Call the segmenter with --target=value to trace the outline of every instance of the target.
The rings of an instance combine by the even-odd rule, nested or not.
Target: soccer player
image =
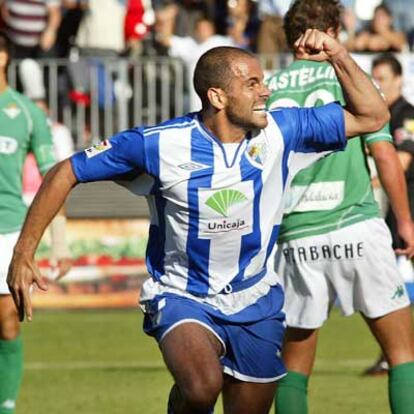
[[[153,127],[135,128],[118,134],[100,145],[88,149],[59,164],[47,176],[30,210],[21,236],[16,244],[8,278],[21,317],[33,318],[28,288],[33,283],[45,289],[33,261],[33,253],[44,229],[73,187],[80,182],[114,179],[120,180],[134,192],[147,196],[151,213],[147,259],[150,276],[142,288],[141,305],[145,313],[144,330],[158,341],[162,354],[175,382],[169,397],[169,413],[210,413],[221,390],[225,414],[265,414],[270,409],[277,380],[286,374],[280,355],[284,330],[283,293],[273,269],[273,248],[277,239],[287,185],[297,171],[334,150],[344,149],[345,137],[379,129],[389,119],[386,106],[379,94],[343,47],[334,39],[316,30],[309,30],[297,40],[297,52],[305,59],[330,60],[349,98],[350,112],[335,103],[316,109],[290,109],[267,112],[265,106],[269,93],[263,82],[263,72],[256,58],[246,50],[230,47],[218,47],[206,52],[196,64],[194,86],[202,102],[202,110]]]
[[[24,160],[29,151],[34,153],[40,172],[45,173],[55,162],[50,132],[45,115],[33,102],[8,86],[6,73],[9,60],[10,48],[7,38],[0,34],[0,414],[9,414],[14,412],[16,400],[22,377],[23,367],[22,341],[19,332],[19,318],[6,282],[7,271],[12,255],[13,247],[19,235],[26,212],[26,207],[23,201],[22,192],[22,176]],[[64,228],[64,216],[58,216],[54,222],[53,241],[58,242],[53,244],[53,255],[60,260],[61,272],[60,276],[70,268],[70,263],[66,254],[66,246],[61,244]]]
[[[412,258],[414,254],[414,230],[409,209],[404,175],[388,131],[384,129],[377,132],[353,139],[344,152],[331,155],[300,172],[293,180],[278,240],[279,246],[276,258],[276,270],[283,278],[286,298],[285,309],[288,328],[286,333],[283,356],[288,372],[279,384],[276,397],[277,414],[303,414],[307,412],[307,388],[315,357],[318,331],[325,321],[334,300],[338,297],[343,314],[348,315],[360,311],[372,332],[380,344],[391,367],[389,386],[392,413],[414,413],[414,336],[408,298],[397,268],[389,232],[383,220],[379,218],[378,206],[374,200],[365,155],[366,143],[374,158],[383,186],[387,192],[398,223],[399,234],[405,244],[398,252]],[[324,62],[303,61],[296,53],[296,59],[288,68],[277,73],[266,82],[272,93],[268,103],[271,108],[282,106],[315,107],[334,101],[343,102],[347,91],[343,91],[332,66]],[[339,0],[296,0],[285,17],[285,30],[289,44],[293,49],[295,39],[309,27],[317,27],[333,38],[338,35],[341,9]]]

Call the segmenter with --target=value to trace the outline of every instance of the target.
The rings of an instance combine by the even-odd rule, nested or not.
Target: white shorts
[[[12,256],[14,247],[16,243],[19,236],[20,232],[12,232],[14,233],[0,234],[0,294],[10,294],[6,281],[7,277],[8,269]]]
[[[379,317],[409,305],[409,300],[404,283],[398,270],[394,253],[391,246],[391,235],[384,221],[378,218],[374,218],[325,234],[293,240],[280,245],[276,254],[276,270],[281,277],[285,292],[285,307],[287,326],[309,329],[320,328],[328,317],[330,308],[337,298],[344,316],[359,311],[369,318]]]

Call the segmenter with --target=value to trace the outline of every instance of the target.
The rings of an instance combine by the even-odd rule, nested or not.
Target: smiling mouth
[[[253,111],[255,112],[259,112],[263,113],[267,112],[267,111],[266,107],[260,107],[258,108],[254,108]]]

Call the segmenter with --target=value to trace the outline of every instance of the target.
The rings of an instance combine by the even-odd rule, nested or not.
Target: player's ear
[[[224,109],[227,103],[227,97],[224,91],[220,88],[209,88],[207,92],[207,96],[211,105],[218,110]]]

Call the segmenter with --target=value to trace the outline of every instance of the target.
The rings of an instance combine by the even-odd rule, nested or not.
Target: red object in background
[[[73,90],[69,92],[69,96],[70,100],[76,104],[87,107],[88,106],[90,105],[90,99],[89,95],[80,91],[74,90]]]
[[[124,36],[126,41],[134,39],[140,40],[146,36],[148,29],[143,21],[144,11],[145,11],[141,0],[128,0],[127,9],[124,24]]]

